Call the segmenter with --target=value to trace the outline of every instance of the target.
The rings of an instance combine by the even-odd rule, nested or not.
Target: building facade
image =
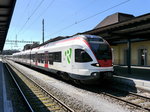
[[[141,41],[139,42],[132,42],[131,45],[131,65],[138,66],[150,66],[150,41]],[[111,46],[113,51],[113,61],[115,65],[127,65],[128,56],[127,45],[126,43],[122,44],[118,44],[113,46]]]

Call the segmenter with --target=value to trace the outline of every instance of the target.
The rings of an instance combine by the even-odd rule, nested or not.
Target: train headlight
[[[96,66],[99,67],[99,64],[97,62]]]
[[[97,67],[100,67],[100,64],[96,63],[94,63],[90,65]]]
[[[92,75],[92,76],[96,77],[94,76],[97,76],[97,72],[93,72]]]

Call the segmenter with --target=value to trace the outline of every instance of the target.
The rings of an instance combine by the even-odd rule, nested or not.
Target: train
[[[13,54],[11,59],[16,62],[18,62],[24,64],[51,72],[60,76],[64,79],[67,80],[72,80],[76,82],[91,82],[98,81],[105,78],[114,76],[113,75],[113,71],[114,71],[113,67],[112,58],[112,52],[111,48],[109,44],[106,40],[99,36],[93,35],[77,35],[71,37],[50,42],[44,45],[31,49],[19,52]]]

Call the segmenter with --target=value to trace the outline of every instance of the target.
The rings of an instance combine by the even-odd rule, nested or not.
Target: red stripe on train
[[[111,67],[112,65],[112,60],[98,60],[98,62],[100,65],[100,67]]]
[[[45,63],[44,66],[46,68],[48,68],[48,64]]]

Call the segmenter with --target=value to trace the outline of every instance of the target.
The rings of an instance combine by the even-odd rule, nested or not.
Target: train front
[[[86,35],[85,38],[88,43],[88,45],[93,53],[95,57],[96,61],[95,62],[97,63],[92,63],[91,65],[93,69],[93,67],[95,68],[95,72],[93,72],[90,74],[94,77],[98,77],[100,79],[108,78],[112,77],[113,73],[112,55],[112,51],[110,46],[107,41],[102,38],[98,36],[88,35]]]

